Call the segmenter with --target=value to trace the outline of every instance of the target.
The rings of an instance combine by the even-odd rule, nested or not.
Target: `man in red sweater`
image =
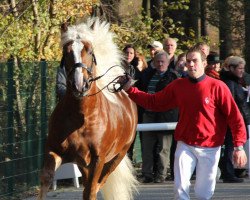
[[[199,199],[211,199],[215,188],[218,163],[220,157],[221,145],[223,144],[227,127],[229,125],[232,132],[234,144],[234,150],[233,159],[236,167],[241,167],[245,166],[247,159],[243,146],[246,141],[246,128],[244,124],[243,118],[227,86],[221,81],[212,78],[205,75],[204,71],[206,64],[206,55],[198,48],[191,48],[187,53],[187,65],[189,77],[175,80],[162,90],[154,94],[145,93],[131,86],[131,78],[123,87],[131,99],[139,105],[153,111],[160,112],[175,108],[179,108],[179,120],[175,132],[175,138],[177,142],[177,147],[175,155],[174,170],[175,182],[175,199],[190,199],[189,195],[190,179],[195,168],[196,168],[195,196]]]

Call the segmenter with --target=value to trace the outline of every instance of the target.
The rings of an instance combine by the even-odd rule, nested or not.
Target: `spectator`
[[[142,69],[138,69],[142,67],[143,69],[147,67],[147,64],[144,56],[140,54],[137,53],[135,48],[133,45],[129,44],[125,46],[123,50],[125,56],[125,60],[126,64],[125,65],[125,69],[130,75],[131,76],[136,80],[138,80],[140,77],[143,70]]]
[[[56,80],[56,94],[57,98],[59,101],[65,96],[66,92],[66,73],[64,65],[64,59],[62,58],[60,65],[57,71]]]
[[[221,60],[220,59],[219,55],[215,52],[210,52],[210,53],[207,57],[207,65],[205,69],[205,71],[206,75],[207,75],[214,78],[219,79],[220,79],[220,75],[219,73],[221,69],[220,64],[220,63],[224,62]]]
[[[173,130],[169,131],[147,131],[142,134],[142,173],[143,177],[142,182],[145,183],[153,182],[160,183],[165,181],[167,174],[167,168],[169,167],[170,151],[171,146],[172,142]],[[170,61],[167,53],[162,50],[155,55],[153,62],[155,68],[152,74],[152,70],[146,70],[142,80],[143,84],[143,90],[144,90],[152,94],[163,89],[163,88],[178,77],[167,69]],[[143,117],[143,123],[149,123],[172,122],[176,122],[178,119],[178,113],[177,109],[173,109],[166,112],[154,112],[150,110],[145,110]]]
[[[145,58],[142,54],[138,53],[137,55],[138,61],[137,68],[139,72],[143,72],[148,66],[147,62]]]
[[[128,74],[134,78],[135,78],[135,70],[136,66],[138,63],[138,61],[136,55],[136,51],[134,46],[130,44],[128,44],[124,47],[123,52],[124,52],[125,64],[125,69]]]
[[[177,60],[177,56],[175,54],[177,46],[177,41],[173,38],[166,38],[163,42],[163,47],[165,51],[169,54],[170,59],[170,63],[168,69],[168,70],[173,69],[174,71]]]
[[[250,125],[250,110],[248,104],[247,106],[246,95],[247,95],[242,88],[240,84],[240,80],[243,76],[245,68],[245,61],[243,58],[236,56],[231,56],[227,61],[228,71],[222,71],[221,76],[221,80],[224,81],[230,90],[235,101],[237,105],[243,116],[246,125]],[[228,183],[239,183],[244,181],[244,179],[236,177],[233,163],[232,159],[233,155],[234,147],[232,135],[230,128],[228,128],[226,134],[224,145],[224,149],[222,157],[221,156],[220,166],[222,174],[223,182]]]
[[[157,41],[153,41],[152,43],[148,45],[148,47],[150,50],[150,55],[151,59],[147,62],[149,68],[150,67],[153,69],[154,68],[153,63],[153,59],[156,52],[159,51],[163,50],[163,46],[161,42]]]
[[[186,53],[183,53],[179,55],[177,59],[177,61],[174,72],[178,75],[177,76],[181,78],[186,77],[188,76],[186,64]]]
[[[137,80],[135,84],[136,87],[141,88],[141,79],[143,71],[147,68],[147,63],[145,58],[142,54],[138,54],[133,46],[134,45],[129,44],[124,47],[123,51],[125,55],[126,67],[126,71],[136,80]],[[132,160],[130,161],[134,161],[133,156],[134,156],[133,151],[134,153],[134,148],[135,138],[130,147],[128,151],[128,157]],[[142,121],[142,117],[144,110],[143,108],[137,105],[138,117],[138,123],[141,123]],[[141,139],[141,132],[140,134],[140,141]]]
[[[210,47],[207,43],[203,42],[198,42],[194,47],[196,48],[200,48],[204,53],[207,57],[210,53]]]
[[[179,120],[175,132],[175,138],[177,141],[177,146],[175,154],[174,174],[175,178],[174,183],[175,199],[190,199],[189,193],[190,179],[193,172],[196,166],[196,171],[195,194],[198,199],[211,199],[214,192],[216,181],[217,169],[220,156],[221,145],[223,144],[228,122],[231,129],[233,137],[234,149],[233,155],[235,166],[242,167],[246,164],[247,160],[243,145],[246,141],[246,128],[241,114],[227,86],[221,81],[212,78],[205,75],[206,55],[200,49],[192,48],[187,52],[187,65],[189,77],[175,80],[159,92],[153,94],[149,94],[141,91],[134,87],[131,87],[131,79],[122,87],[128,93],[130,98],[140,105],[150,110],[158,112],[166,111],[173,108],[179,107]],[[120,81],[124,81],[123,77]]]

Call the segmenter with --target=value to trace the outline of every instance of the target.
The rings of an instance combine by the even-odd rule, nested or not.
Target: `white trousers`
[[[174,184],[175,200],[190,200],[189,192],[190,184],[190,180],[196,166],[196,179],[194,187],[195,195],[197,199],[202,200],[207,200],[211,199],[214,193],[216,183],[216,179],[218,164],[220,156],[221,147],[209,148],[205,147],[201,147],[191,146],[184,143],[180,141],[178,141],[176,150],[175,154],[174,169],[174,173],[175,177]]]

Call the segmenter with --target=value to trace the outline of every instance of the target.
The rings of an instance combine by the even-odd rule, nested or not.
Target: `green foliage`
[[[189,8],[188,6],[189,0],[182,0],[180,1],[176,1],[164,2],[163,8],[164,18],[160,20],[153,21],[153,19],[145,14],[142,10],[142,14],[132,15],[132,13],[127,13],[122,22],[119,26],[116,24],[112,24],[112,29],[117,35],[116,41],[118,45],[119,45],[121,49],[127,44],[133,44],[141,54],[142,53],[147,56],[148,54],[147,45],[154,40],[163,41],[164,38],[168,37],[181,38],[181,39],[178,43],[178,51],[181,52],[181,49],[186,49],[191,44],[195,43],[194,35],[191,29],[190,32],[193,37],[189,38],[185,37],[184,27],[182,25],[180,21],[175,21],[166,14],[173,10],[180,10],[180,12]]]
[[[4,16],[0,13],[0,60],[5,60],[11,56],[18,57],[23,61],[44,59],[49,60],[59,60],[61,56],[60,43],[60,25],[68,19],[70,18],[74,21],[78,18],[90,13],[93,5],[99,2],[96,0],[69,0],[59,1],[42,0],[38,1],[35,1],[33,5],[26,4],[21,6],[17,4],[17,15],[19,16],[14,17],[14,13],[8,12],[6,11]],[[38,12],[36,17],[33,11],[36,8]]]
[[[93,5],[99,5],[100,1],[96,0],[69,0],[59,1],[41,0],[36,2],[36,7],[38,11],[38,16],[36,17],[33,12],[34,6],[28,4],[19,9],[18,10],[18,17],[14,17],[11,12],[4,16],[0,14],[0,60],[5,60],[10,57],[10,55],[18,57],[23,61],[27,61],[44,59],[49,60],[61,60],[60,37],[60,25],[68,19],[70,19],[73,23],[92,12]],[[122,19],[122,23],[118,24],[112,24],[111,28],[117,35],[116,42],[122,49],[126,43],[133,43],[141,53],[148,54],[147,45],[154,40],[162,41],[165,37],[172,37],[180,39],[178,43],[178,48],[182,49],[186,49],[190,44],[194,43],[194,32],[190,30],[189,38],[184,31],[184,28],[180,21],[175,21],[170,17],[169,12],[178,10],[178,11],[182,12],[188,9],[189,0],[170,1],[165,1],[162,8],[163,14],[162,19],[154,21],[150,16],[146,16],[142,10],[138,10],[140,14],[135,14],[130,11],[128,11],[126,16]],[[128,3],[133,5],[133,0]]]
[[[167,1],[163,3],[164,7],[166,8],[164,9],[171,10],[185,10],[189,9],[188,3],[190,3],[190,0],[180,0],[176,1]]]

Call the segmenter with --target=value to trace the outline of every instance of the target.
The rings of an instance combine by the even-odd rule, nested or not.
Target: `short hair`
[[[200,47],[195,45],[195,46],[192,47],[187,51],[186,56],[191,53],[195,52],[200,53],[201,57],[202,62],[203,61],[206,61],[207,56],[206,55],[200,48]]]
[[[210,47],[207,43],[203,42],[199,42],[197,43],[193,46],[198,47],[206,46],[209,50],[210,48]]]
[[[176,39],[169,37],[170,38],[165,38],[163,41],[163,46],[165,46],[165,42],[168,41],[173,41],[175,44],[177,48],[177,43]]]
[[[165,56],[169,61],[170,58],[168,54],[168,53],[163,50],[160,50],[159,52],[158,50],[153,59],[155,60],[159,58],[161,56]]]
[[[177,58],[177,61],[181,59],[183,57],[187,58],[186,57],[186,53],[185,52],[180,54],[179,54]]]
[[[203,52],[207,55],[205,56],[208,56],[210,52],[210,47],[207,43],[203,42],[199,42],[194,45],[194,46],[201,49],[206,49],[206,52]]]
[[[229,58],[228,56],[227,62],[227,66],[230,67],[236,68],[238,65],[243,64],[245,67],[246,62],[242,57],[236,56],[230,56]]]

